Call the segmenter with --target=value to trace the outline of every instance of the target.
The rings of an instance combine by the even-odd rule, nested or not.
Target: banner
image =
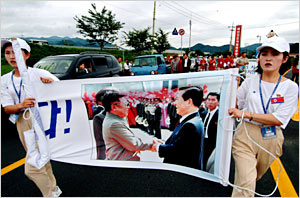
[[[237,25],[236,28],[235,40],[234,49],[234,54],[237,58],[239,55],[240,49],[241,35],[242,29],[242,25]]]
[[[155,169],[178,171],[179,172],[227,185],[230,167],[232,137],[234,121],[228,114],[228,108],[235,107],[237,86],[236,76],[238,75],[238,69],[229,69],[229,70],[206,72],[199,72],[180,74],[152,75],[146,76],[101,78],[59,81],[48,84],[33,84],[37,95],[38,108],[49,145],[52,160],[69,163],[83,165],[109,167]],[[126,98],[129,103],[128,124],[131,130],[142,135],[143,131],[137,126],[145,123],[138,119],[136,105],[141,102],[141,98],[150,101],[156,101],[161,108],[162,114],[160,121],[161,132],[163,140],[167,140],[172,133],[170,129],[169,115],[166,112],[167,105],[175,98],[180,87],[195,85],[203,87],[204,99],[211,92],[216,92],[220,94],[219,107],[219,116],[216,123],[217,127],[216,144],[215,150],[208,161],[207,165],[211,168],[205,171],[183,166],[167,163],[163,163],[163,159],[159,157],[158,152],[144,151],[140,151],[140,161],[128,161],[97,159],[96,131],[93,130],[93,118],[97,110],[97,106],[95,102],[95,96],[98,91],[106,87],[114,87],[126,94]],[[200,108],[206,109],[205,100]],[[149,105],[148,110],[151,114],[151,109]]]

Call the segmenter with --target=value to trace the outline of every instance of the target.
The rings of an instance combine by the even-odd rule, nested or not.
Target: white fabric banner
[[[138,168],[151,169],[171,170],[218,182],[226,186],[228,182],[230,166],[232,137],[234,120],[228,114],[228,108],[235,107],[237,86],[236,76],[238,75],[238,69],[229,69],[229,70],[206,72],[199,72],[180,74],[154,75],[148,76],[122,77],[104,78],[77,80],[70,80],[55,82],[48,84],[34,84],[37,95],[38,108],[49,145],[52,160],[82,165],[113,167]],[[136,103],[139,97],[161,98],[161,106],[163,110],[170,98],[175,96],[177,90],[181,87],[195,85],[202,87],[205,99],[209,92],[216,92],[220,94],[219,115],[217,126],[217,141],[214,155],[211,156],[212,160],[212,167],[211,171],[205,171],[173,164],[163,163],[163,159],[159,157],[157,152],[143,151],[140,154],[140,161],[98,160],[97,155],[96,142],[93,129],[93,118],[96,107],[95,100],[95,94],[104,87],[112,86],[117,88],[122,92],[127,94],[127,99],[130,103],[131,112],[128,116],[128,123],[133,131],[140,130],[139,128],[135,127]],[[164,113],[161,122],[162,139],[166,140],[173,133],[168,128],[169,123],[162,120],[168,120]],[[204,102],[202,107],[206,108]]]

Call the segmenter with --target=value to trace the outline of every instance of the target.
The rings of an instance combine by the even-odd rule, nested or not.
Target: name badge
[[[13,124],[16,124],[16,122],[19,116],[19,114],[10,114],[9,119]]]
[[[276,127],[274,126],[267,126],[269,127],[261,128],[261,131],[263,139],[267,139],[276,138]]]
[[[284,103],[284,97],[274,97],[276,98],[271,98],[271,104],[282,103]]]

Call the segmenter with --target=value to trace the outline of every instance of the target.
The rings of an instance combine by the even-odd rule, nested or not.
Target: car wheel
[[[136,75],[132,72],[129,74],[132,76]]]
[[[156,73],[153,71],[151,71],[150,74],[153,75]]]

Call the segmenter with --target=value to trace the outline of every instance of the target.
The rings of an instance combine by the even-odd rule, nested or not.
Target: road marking
[[[25,163],[25,158],[22,159],[6,167],[1,169],[1,176],[21,166]]]
[[[282,167],[282,169],[279,177],[278,188],[281,197],[298,197],[298,196],[293,185],[282,164],[279,158],[277,158],[279,161]],[[276,183],[276,181],[280,167],[277,161],[276,160],[271,164],[270,168],[275,181]]]

